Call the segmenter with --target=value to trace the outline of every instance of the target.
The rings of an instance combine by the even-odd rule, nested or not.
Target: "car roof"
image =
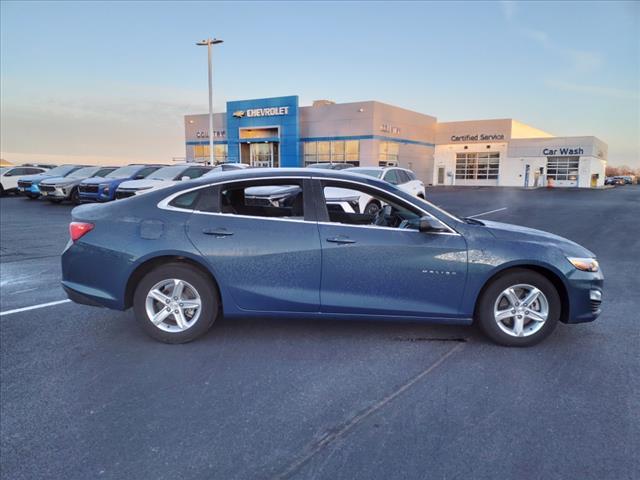
[[[412,171],[411,170],[404,168],[396,166],[370,166],[372,167],[366,166],[360,166],[356,167],[351,167],[347,169],[350,170],[369,170],[384,171],[392,169],[396,169],[408,171]]]
[[[383,188],[386,190],[393,190],[392,186],[387,182],[371,177],[355,173],[349,173],[349,169],[343,170],[319,169],[307,167],[291,168],[250,168],[224,171],[219,173],[215,176],[204,176],[188,181],[189,185],[202,185],[214,183],[220,183],[234,180],[288,177],[294,176],[307,178],[338,179],[356,181],[360,183],[364,183]]]

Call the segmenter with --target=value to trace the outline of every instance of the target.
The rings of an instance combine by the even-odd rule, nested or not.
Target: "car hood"
[[[326,187],[324,190],[325,198],[328,200],[333,200],[351,198],[357,198],[360,196],[359,192],[354,190],[336,187]]]
[[[37,183],[45,179],[51,178],[51,175],[47,175],[46,173],[42,173],[38,174],[34,174],[22,176],[17,180],[31,181]]]
[[[288,195],[296,193],[300,191],[300,187],[295,185],[281,185],[279,186],[259,186],[247,188],[245,191],[245,196],[262,197],[268,197],[284,195]]]
[[[48,185],[65,185],[82,182],[82,178],[67,177],[47,177],[41,181],[41,184]]]
[[[535,243],[560,249],[567,255],[579,257],[595,257],[595,254],[582,246],[566,238],[544,231],[516,225],[498,222],[481,220],[485,227],[496,239],[519,242]]]
[[[144,179],[139,180],[134,180],[126,181],[120,184],[120,188],[134,190],[146,189],[162,187],[173,185],[177,183],[177,181],[171,180],[162,180]]]
[[[116,179],[114,179],[103,177],[91,177],[86,179],[81,182],[82,184],[87,185],[101,184],[108,183]]]

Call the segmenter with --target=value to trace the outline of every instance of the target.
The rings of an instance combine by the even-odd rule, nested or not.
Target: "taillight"
[[[94,224],[83,222],[71,222],[69,226],[69,230],[71,239],[74,242],[81,238],[83,236],[94,228]]]

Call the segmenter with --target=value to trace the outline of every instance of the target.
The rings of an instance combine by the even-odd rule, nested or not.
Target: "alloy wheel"
[[[543,327],[549,316],[549,303],[544,293],[535,286],[527,284],[517,284],[507,288],[498,295],[494,305],[494,319],[499,328],[508,335],[515,337],[526,337],[535,334]]]
[[[147,294],[145,304],[146,314],[151,323],[161,330],[173,333],[186,331],[194,325],[200,316],[202,305],[201,297],[196,289],[189,283],[183,280],[171,278],[163,280],[154,285]]]

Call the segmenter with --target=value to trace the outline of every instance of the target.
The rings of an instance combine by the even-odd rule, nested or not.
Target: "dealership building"
[[[346,162],[360,166],[395,165],[413,170],[424,183],[430,185],[517,186],[599,187],[603,185],[608,145],[594,136],[558,137],[512,119],[437,122],[436,117],[373,101],[337,104],[326,100],[315,101],[311,106],[299,106],[297,96],[280,97],[227,102],[227,112],[214,114],[212,135],[215,162],[240,162],[261,167],[299,167],[321,162]],[[209,115],[185,115],[186,157],[189,162],[205,162],[209,160]]]

